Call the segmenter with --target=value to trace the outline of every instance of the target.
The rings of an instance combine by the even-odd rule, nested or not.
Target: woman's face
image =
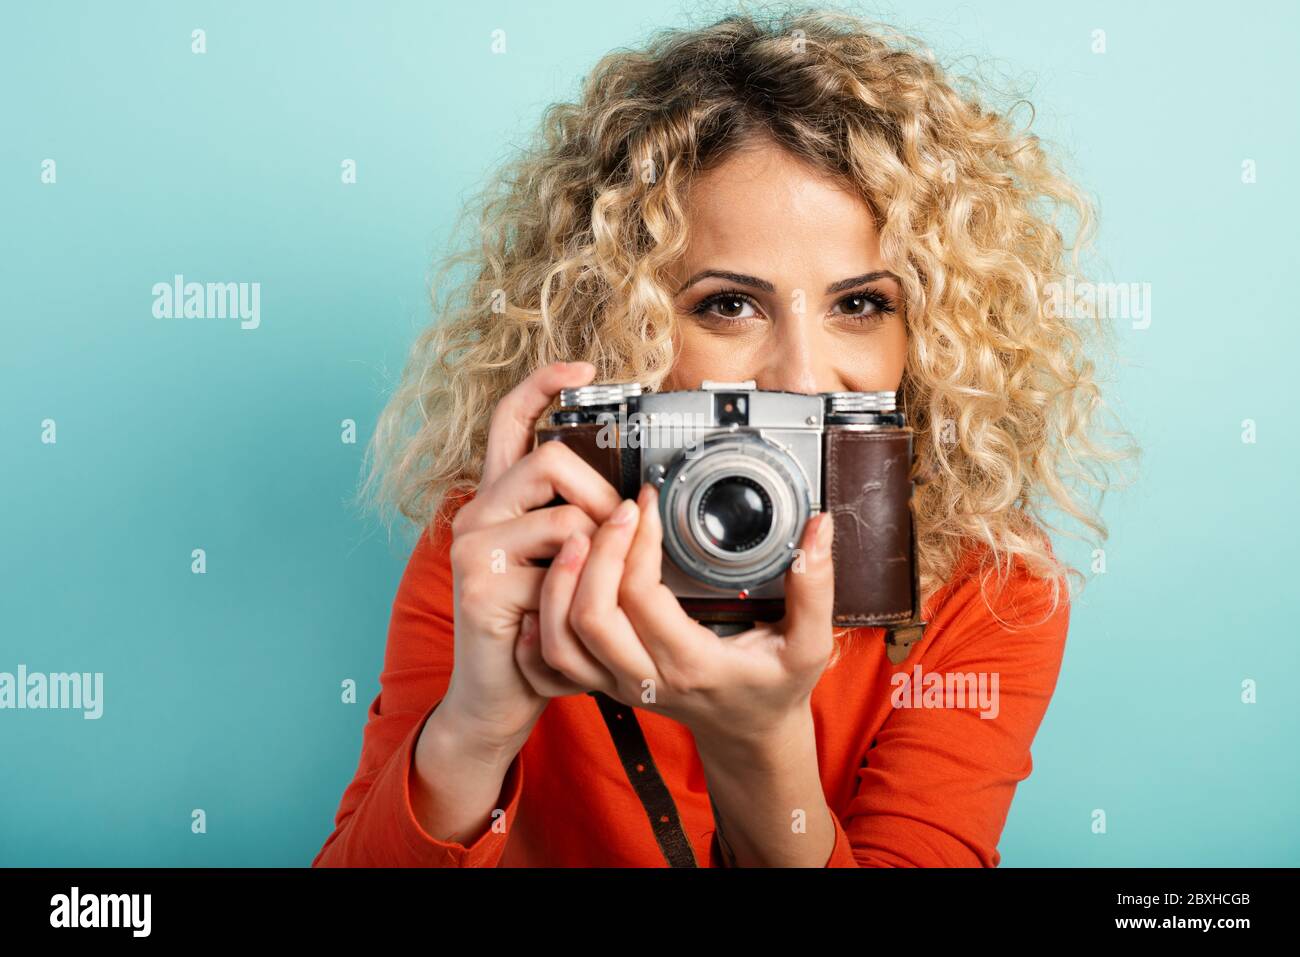
[[[773,144],[740,151],[692,183],[685,203],[691,231],[690,246],[673,274],[675,302],[679,315],[675,363],[662,389],[698,389],[703,379],[730,381],[754,380],[757,388],[799,392],[896,390],[900,387],[907,347],[901,284],[882,264],[877,231],[868,205]]]

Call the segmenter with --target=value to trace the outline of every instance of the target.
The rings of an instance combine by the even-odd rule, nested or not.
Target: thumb
[[[832,513],[822,512],[807,523],[800,548],[800,553],[786,574],[784,631],[787,642],[808,649],[810,655],[820,654],[822,642],[832,642],[832,624],[834,593],[834,570],[832,557],[833,517]]]

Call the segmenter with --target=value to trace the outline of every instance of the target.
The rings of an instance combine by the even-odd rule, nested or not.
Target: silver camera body
[[[705,382],[702,390],[652,393],[640,397],[638,409],[644,415],[641,436],[641,480],[658,486],[665,554],[673,560],[663,568],[663,582],[681,597],[781,598],[784,593],[782,576],[793,560],[808,518],[821,510],[823,399],[817,395],[755,390],[753,381],[738,383]],[[680,436],[680,446],[672,447],[675,436]],[[669,442],[656,441],[666,433]]]

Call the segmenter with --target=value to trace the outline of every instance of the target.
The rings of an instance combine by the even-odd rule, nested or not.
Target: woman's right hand
[[[453,516],[450,555],[454,589],[454,664],[448,690],[438,709],[440,728],[450,728],[466,744],[513,756],[521,748],[552,695],[538,694],[517,665],[515,646],[527,617],[535,628],[546,568],[529,563],[530,559],[553,558],[572,532],[591,535],[619,504],[622,497],[604,477],[561,442],[545,442],[533,450],[535,423],[561,389],[589,384],[595,371],[591,363],[553,363],[534,372],[508,393],[495,410],[490,426],[482,475],[476,495]],[[553,673],[554,685],[569,683],[559,672]],[[567,504],[544,507],[558,494]]]

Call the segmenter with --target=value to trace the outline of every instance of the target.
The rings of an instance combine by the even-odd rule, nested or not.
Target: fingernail
[[[624,499],[616,509],[609,520],[611,524],[618,525],[627,525],[632,523],[638,515],[638,510],[636,502]]]

